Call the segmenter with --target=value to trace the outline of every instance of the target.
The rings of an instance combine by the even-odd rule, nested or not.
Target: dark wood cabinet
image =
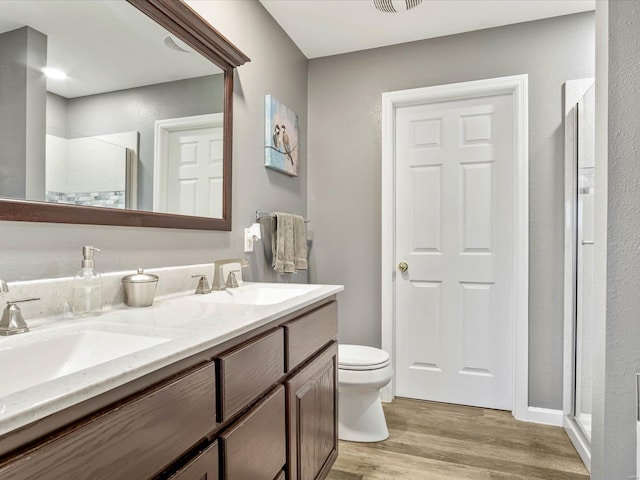
[[[192,460],[170,477],[169,480],[219,480],[219,459],[218,442],[215,442],[200,453]]]
[[[273,480],[283,468],[286,462],[285,400],[285,392],[283,387],[279,386],[255,407],[234,424],[229,430],[221,434],[220,439],[222,451],[223,478],[230,480]]]
[[[223,354],[218,358],[220,386],[220,416],[221,422],[228,420],[254,400],[263,394],[280,381],[284,375],[284,334],[282,329],[278,328],[272,332],[237,348]]]
[[[90,399],[96,403],[81,406],[80,413],[64,411],[42,423],[31,424],[20,430],[0,437],[0,445],[12,445],[0,451],[0,479],[7,480],[275,480],[321,480],[326,477],[337,455],[337,303],[331,298],[303,308],[228,341],[180,361],[107,393],[108,399]],[[25,431],[29,431],[28,441],[23,441]]]
[[[287,347],[286,366],[286,371],[290,372],[308,360],[310,357],[336,338],[338,330],[338,321],[337,302],[333,301],[299,318],[284,324],[285,338],[285,342]]]
[[[285,382],[288,405],[288,432],[290,449],[287,461],[288,480],[315,480],[325,478],[334,462],[338,452],[337,421],[337,376],[338,372],[337,353],[337,342],[334,342],[305,367]]]
[[[0,467],[0,478],[4,480],[65,479],[118,480],[145,479],[156,475],[186,451],[197,444],[211,431],[215,429],[216,396],[215,391],[215,369],[212,362],[205,366],[128,400],[110,409],[71,426],[61,433],[24,452]]]

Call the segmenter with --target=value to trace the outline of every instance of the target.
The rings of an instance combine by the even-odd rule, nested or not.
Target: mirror
[[[87,3],[70,0],[6,0],[0,3],[0,192],[0,219],[11,220],[231,230],[231,121],[233,68],[250,60],[182,2],[174,0],[95,0]]]

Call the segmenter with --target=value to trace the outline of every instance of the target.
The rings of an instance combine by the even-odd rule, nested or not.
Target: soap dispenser
[[[83,258],[81,265],[82,267],[75,276],[73,282],[73,289],[71,307],[71,311],[74,316],[98,315],[102,309],[102,285],[100,275],[94,271],[94,252],[99,252],[100,250],[92,246],[84,246],[82,250]]]

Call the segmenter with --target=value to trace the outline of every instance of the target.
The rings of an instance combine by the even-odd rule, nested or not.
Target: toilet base
[[[389,434],[382,406],[379,389],[365,391],[358,389],[351,390],[348,388],[339,390],[339,411],[338,436],[340,440],[356,442],[379,442],[387,439]]]

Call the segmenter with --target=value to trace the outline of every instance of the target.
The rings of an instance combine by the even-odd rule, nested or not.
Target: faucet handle
[[[0,279],[0,294],[7,293],[9,292],[9,289],[7,284],[4,280]]]
[[[7,336],[16,334],[29,332],[29,329],[17,304],[31,301],[40,300],[40,298],[29,298],[18,300],[5,302],[8,304],[3,311],[2,319],[0,321],[0,336]]]
[[[206,275],[202,274],[196,274],[198,275],[193,275],[192,278],[199,278],[198,284],[196,289],[195,294],[206,294],[211,293],[211,287],[209,286],[208,281]]]
[[[226,283],[225,284],[227,288],[235,288],[239,287],[235,273],[242,271],[238,269],[239,270],[234,270],[230,271],[227,277]]]

